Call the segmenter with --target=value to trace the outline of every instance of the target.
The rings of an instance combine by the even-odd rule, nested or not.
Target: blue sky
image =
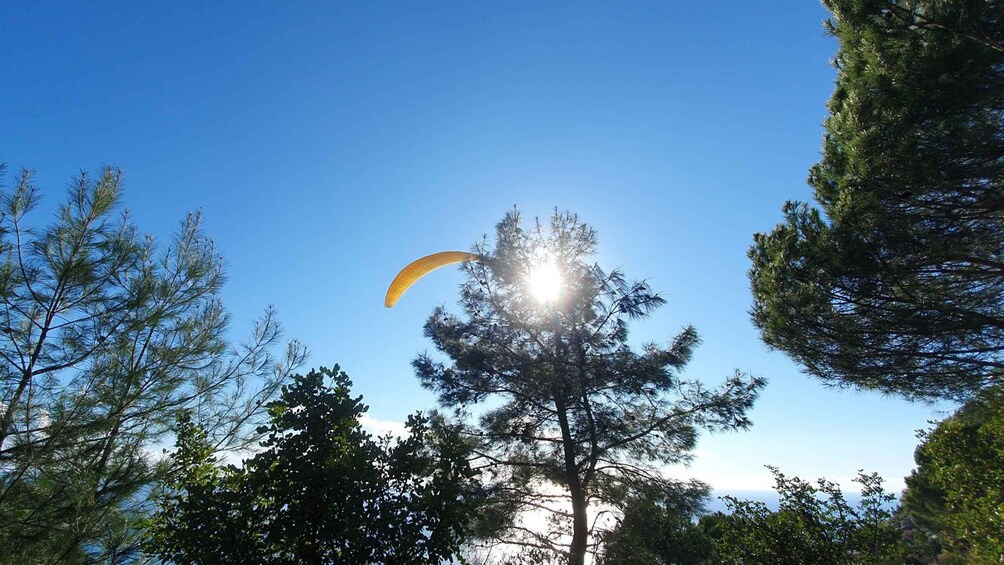
[[[343,365],[379,420],[402,421],[408,412],[434,406],[409,369],[411,358],[429,347],[421,326],[435,304],[455,304],[459,272],[439,271],[411,290],[393,311],[381,306],[386,285],[404,264],[431,251],[468,248],[516,204],[529,216],[546,215],[555,207],[575,211],[600,232],[600,264],[648,281],[669,303],[633,330],[635,341],[665,341],[690,322],[704,338],[688,373],[713,384],[739,368],[770,379],[747,433],[703,437],[693,466],[673,473],[703,479],[719,489],[759,490],[771,486],[765,463],[805,478],[823,476],[846,483],[860,468],[881,473],[897,490],[913,465],[914,431],[951,408],[917,405],[879,395],[830,390],[804,376],[782,353],[768,352],[749,321],[748,249],[754,233],[776,225],[784,199],[810,199],[806,170],[818,159],[836,43],[823,32],[824,9],[816,3],[792,0],[754,3],[403,3],[245,2],[195,3],[10,3],[0,17],[0,163],[34,169],[43,191],[55,202],[78,171],[113,164],[126,172],[125,204],[142,230],[165,238],[189,210],[202,210],[206,230],[227,257],[229,281],[224,294],[238,338],[268,303],[277,307],[287,332],[312,348],[311,365]]]

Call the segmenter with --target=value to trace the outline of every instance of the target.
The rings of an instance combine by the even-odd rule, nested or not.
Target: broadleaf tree
[[[142,237],[125,213],[119,214],[122,174],[108,167],[95,177],[83,173],[70,184],[66,199],[49,225],[32,225],[30,212],[41,202],[30,172],[25,170],[0,200],[0,562],[117,562],[135,555],[144,517],[150,509],[149,491],[171,472],[156,456],[158,444],[166,439],[179,413],[189,410],[206,429],[214,450],[242,449],[252,441],[264,407],[292,367],[301,363],[305,350],[291,341],[283,358],[270,353],[281,332],[271,308],[256,324],[249,341],[232,347],[227,340],[229,318],[218,296],[224,280],[222,258],[200,231],[198,214],[189,215],[171,244],[158,248],[152,237]]]
[[[861,485],[861,499],[857,505],[850,504],[837,484],[820,478],[814,485],[797,477],[787,477],[775,468],[770,468],[774,477],[780,505],[774,512],[763,502],[742,500],[729,496],[724,498],[731,512],[717,520],[714,544],[720,562],[742,564],[819,565],[901,563],[902,532],[894,522],[892,504],[896,496],[885,491],[879,475],[859,472],[855,481]]]
[[[689,461],[700,430],[741,430],[751,425],[747,415],[765,381],[737,372],[716,388],[680,376],[699,340],[695,330],[688,326],[662,346],[650,343],[634,349],[628,340],[629,323],[647,316],[665,302],[643,282],[629,282],[620,271],[605,271],[593,262],[597,244],[596,232],[573,214],[555,212],[548,224],[523,225],[521,215],[513,210],[497,226],[495,243],[484,241],[474,249],[482,260],[466,264],[467,280],[461,287],[462,316],[438,307],[426,322],[425,332],[445,358],[423,353],[413,363],[420,380],[467,426],[479,463],[493,479],[494,504],[482,513],[498,528],[483,530],[482,535],[545,558],[565,557],[570,564],[582,564],[589,549],[596,549],[596,529],[602,526],[601,514],[617,511],[632,495],[660,490],[669,495],[701,490],[664,477],[661,467]],[[542,277],[562,280],[556,299],[542,300],[530,290]],[[535,512],[548,516],[548,526],[540,529],[526,520]]]
[[[393,441],[390,437],[374,438],[364,430],[358,418],[368,409],[360,397],[351,396],[351,380],[336,366],[295,376],[292,383],[283,387],[280,399],[268,405],[271,419],[259,451],[240,467],[219,465],[204,431],[185,417],[180,420],[177,447],[172,457],[180,471],[164,489],[145,549],[161,559],[174,563],[319,564],[432,564],[448,562],[458,556],[482,490],[469,463],[467,442],[449,425],[416,414],[407,419],[406,436]]]
[[[822,159],[808,174],[817,206],[791,201],[784,205],[785,221],[768,233],[755,235],[750,276],[754,298],[752,316],[766,343],[789,354],[811,374],[826,383],[899,394],[912,399],[967,399],[999,383],[1004,363],[1004,73],[1004,4],[995,1],[891,0],[823,0],[833,15],[827,26],[841,44],[834,62],[838,72],[826,122]]]
[[[954,414],[930,430],[920,433],[922,441],[915,454],[917,467],[906,480],[907,488],[903,497],[903,513],[940,545],[941,557],[954,558],[961,562],[999,562],[1004,556],[1004,455],[1004,393],[999,389],[992,389],[971,400]]]
[[[704,565],[716,562],[712,537],[708,534],[707,521],[701,514],[704,510],[703,504],[709,489],[704,492],[688,492],[685,497],[668,499],[644,494],[630,498],[623,510],[622,515],[613,528],[603,533],[602,550],[597,561],[598,565],[661,565],[671,563],[675,565]],[[713,520],[716,516],[712,514],[705,514]],[[698,518],[702,518],[703,522],[694,522]]]

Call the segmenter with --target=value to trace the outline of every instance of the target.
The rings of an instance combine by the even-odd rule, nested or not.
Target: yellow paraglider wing
[[[408,288],[421,277],[436,269],[448,265],[468,261],[480,261],[480,255],[465,252],[453,251],[446,251],[428,255],[412,262],[399,272],[389,286],[385,299],[385,307],[392,308]]]

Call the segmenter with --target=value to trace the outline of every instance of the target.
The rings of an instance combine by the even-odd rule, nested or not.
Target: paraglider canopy
[[[428,255],[412,262],[399,272],[388,288],[384,305],[388,308],[392,308],[407,289],[420,278],[434,270],[447,265],[469,261],[480,261],[481,257],[476,254],[457,251],[445,251]]]

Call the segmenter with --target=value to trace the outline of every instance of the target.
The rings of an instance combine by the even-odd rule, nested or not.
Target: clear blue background
[[[714,383],[738,367],[771,380],[753,414],[754,428],[749,433],[704,437],[693,467],[672,474],[701,478],[724,490],[769,488],[765,463],[806,478],[825,476],[845,483],[861,468],[878,471],[897,489],[913,465],[914,431],[947,411],[872,394],[830,390],[804,376],[781,353],[768,353],[748,319],[747,249],[754,233],[774,226],[784,199],[809,199],[806,169],[818,159],[826,101],[832,89],[835,42],[823,33],[824,10],[814,2],[535,3],[273,2],[186,3],[8,2],[0,13],[0,161],[31,168],[53,204],[78,170],[115,164],[127,173],[125,201],[140,229],[165,238],[189,210],[202,209],[206,230],[226,255],[230,280],[224,295],[240,338],[267,303],[276,304],[289,334],[312,347],[311,365],[341,363],[380,420],[397,421],[435,401],[415,380],[408,362],[431,345],[421,336],[424,319],[435,305],[455,303],[459,272],[439,271],[411,290],[393,311],[381,306],[386,285],[404,264],[431,251],[468,248],[516,204],[529,216],[547,216],[554,207],[576,211],[600,232],[600,264],[648,281],[670,301],[666,307],[635,327],[634,339],[665,341],[684,324],[693,323],[705,339],[688,373]]]

